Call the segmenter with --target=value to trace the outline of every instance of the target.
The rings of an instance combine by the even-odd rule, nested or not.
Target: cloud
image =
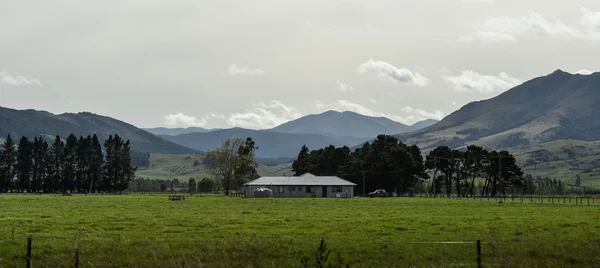
[[[302,113],[295,108],[290,106],[287,106],[281,102],[273,99],[271,102],[267,103],[261,102],[252,104],[244,113],[235,113],[227,118],[227,123],[232,126],[254,129],[263,129],[272,128],[289,121],[294,120],[302,116]]]
[[[502,72],[498,76],[490,75],[482,75],[476,72],[469,70],[465,70],[461,75],[455,76],[446,75],[442,77],[447,82],[454,85],[454,90],[465,92],[470,92],[477,91],[481,93],[488,93],[496,91],[502,91],[507,90],[520,84],[522,80],[512,77],[506,73]]]
[[[457,102],[455,101],[453,101],[451,102],[453,106],[456,106],[457,104]]]
[[[263,75],[264,73],[264,71],[260,69],[252,69],[244,67],[239,67],[235,64],[230,64],[228,70],[228,74],[232,76],[241,75]]]
[[[354,91],[355,89],[355,88],[348,84],[345,84],[343,83],[338,80],[337,83],[337,90],[343,92]]]
[[[352,111],[363,115],[377,117],[386,117],[395,121],[406,124],[413,124],[419,121],[427,119],[435,119],[439,120],[443,118],[444,114],[440,111],[429,112],[421,109],[417,109],[410,107],[405,107],[401,109],[402,115],[388,114],[374,111],[362,105],[346,100],[338,100],[337,102],[329,104],[325,104],[318,101],[315,102],[315,107],[320,110],[324,111],[327,110],[334,110],[342,112],[345,111]]]
[[[204,118],[199,119],[193,116],[190,116],[180,112],[176,114],[171,114],[164,116],[164,124],[169,127],[202,127],[206,125],[207,124],[207,120],[208,119]]]
[[[422,87],[426,86],[430,84],[430,80],[424,77],[420,74],[416,72],[414,73],[409,70],[405,68],[398,68],[386,62],[371,59],[364,63],[360,64],[357,70],[360,73],[366,73],[370,71],[376,71],[379,78],[393,82],[399,84],[413,84]]]
[[[531,12],[527,15],[519,18],[509,17],[495,17],[487,19],[483,24],[475,26],[474,32],[466,36],[460,37],[458,41],[467,42],[479,41],[488,42],[517,42],[520,36],[529,35],[533,35],[541,37],[556,37],[566,39],[577,39],[600,40],[600,12],[594,12],[586,8],[582,8],[580,20],[572,26],[568,26],[559,20],[552,21],[535,12]]]
[[[28,78],[20,75],[12,75],[9,73],[5,71],[0,71],[0,84],[4,84],[14,86],[24,86],[31,85],[38,86],[42,87],[43,86],[41,82],[37,79],[32,78]]]
[[[574,73],[576,74],[585,75],[589,75],[595,73],[594,71],[592,71],[585,69],[580,69],[582,70],[578,70],[578,71]],[[600,70],[597,70],[599,71],[595,71],[598,72],[600,72]]]
[[[372,98],[368,98],[368,102],[373,103],[371,104],[376,104],[377,101],[376,100]]]

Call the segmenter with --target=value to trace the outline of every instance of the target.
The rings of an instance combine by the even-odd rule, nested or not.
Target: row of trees
[[[475,195],[475,180],[483,177],[484,185],[480,195],[487,196],[496,196],[505,194],[508,187],[523,187],[523,173],[517,165],[514,156],[506,151],[490,151],[478,146],[469,146],[465,150],[451,149],[445,146],[438,147],[430,152],[424,159],[419,147],[415,145],[408,146],[392,136],[386,135],[379,135],[373,142],[364,144],[353,152],[347,147],[337,148],[333,146],[311,151],[304,145],[300,151],[297,160],[293,162],[292,167],[296,176],[309,172],[318,175],[336,175],[358,184],[359,188],[368,191],[382,188],[390,192],[394,191],[400,196],[412,191],[414,186],[427,180],[431,181],[431,187],[430,191],[440,195],[443,191],[448,195],[454,193],[461,196]]]
[[[32,140],[22,136],[17,146],[9,134],[0,151],[0,192],[42,192],[46,193],[67,192],[89,193],[96,192],[120,192],[126,189],[133,178],[136,170],[131,164],[131,146],[129,140],[125,141],[117,135],[111,136],[104,142],[104,149],[97,136],[77,137],[72,134],[63,141],[60,136],[56,136],[51,147],[43,137],[36,137]]]

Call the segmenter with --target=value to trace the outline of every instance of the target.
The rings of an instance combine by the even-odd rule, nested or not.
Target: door
[[[327,197],[327,186],[323,186],[322,189],[322,197]]]

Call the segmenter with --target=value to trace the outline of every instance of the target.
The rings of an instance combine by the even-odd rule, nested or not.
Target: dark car
[[[375,197],[386,197],[388,196],[387,192],[383,189],[379,189],[377,190],[369,193],[368,196],[372,198]]]

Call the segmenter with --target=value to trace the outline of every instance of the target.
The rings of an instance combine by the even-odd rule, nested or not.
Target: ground
[[[600,215],[597,207],[564,205],[507,203],[500,204],[496,201],[455,200],[415,198],[398,198],[376,199],[363,198],[343,199],[257,199],[216,196],[193,196],[181,201],[168,201],[167,195],[105,195],[64,197],[57,195],[0,195],[0,267],[16,267],[25,265],[26,239],[29,235],[33,238],[32,261],[35,267],[74,267],[75,248],[79,248],[80,267],[302,267],[303,256],[310,256],[309,267],[315,267],[314,252],[322,237],[331,251],[328,262],[337,267],[340,262],[355,267],[426,266],[430,267],[457,266],[476,267],[476,240],[482,239],[482,261],[485,267],[495,266],[504,267],[580,267],[597,265],[600,260]]]

